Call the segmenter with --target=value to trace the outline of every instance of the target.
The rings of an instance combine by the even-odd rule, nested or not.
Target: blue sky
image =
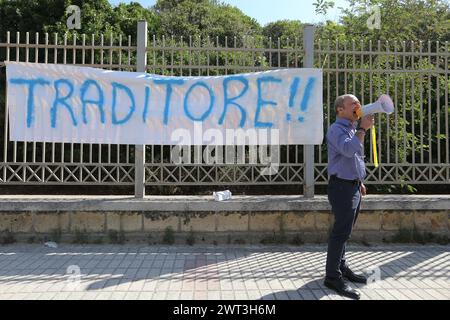
[[[334,8],[330,10],[326,16],[320,15],[316,15],[312,4],[314,0],[223,0],[221,1],[237,7],[249,16],[255,18],[260,24],[264,25],[270,22],[284,19],[295,20],[299,20],[303,22],[316,23],[326,20],[338,21],[340,11],[339,11],[338,7],[348,7],[346,0],[337,0]],[[145,7],[149,7],[155,4],[157,0],[133,0],[140,3]],[[129,0],[109,0],[111,4],[115,5],[121,2],[129,3]]]

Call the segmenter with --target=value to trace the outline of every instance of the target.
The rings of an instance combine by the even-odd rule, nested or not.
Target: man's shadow
[[[291,290],[275,292],[264,296],[259,299],[261,300],[321,300],[326,297],[328,298],[329,296],[334,295],[339,298],[338,294],[324,286],[324,277],[315,279],[308,282],[299,288],[295,290]],[[360,284],[349,283],[350,286],[356,289],[361,289],[366,285]],[[342,299],[352,300],[348,298],[342,297]]]
[[[398,253],[395,252],[391,253],[385,249],[378,252],[380,254],[392,255],[394,258],[383,264],[378,266],[380,273],[380,281],[402,278],[407,281],[409,279],[415,277],[409,274],[400,275],[400,273],[414,267],[421,266],[417,272],[420,273],[427,270],[425,262],[435,259],[435,254],[441,254],[442,250],[435,253],[424,254],[416,251],[409,251],[404,255],[397,257]],[[339,299],[352,300],[339,295],[335,292],[324,285],[324,274],[320,277],[312,280],[295,290],[291,290],[275,292],[264,296],[259,299],[264,300],[319,300],[333,296]],[[370,290],[374,288],[369,285],[349,282],[345,281],[353,288],[359,290],[366,288]],[[367,265],[374,258],[370,258],[364,262],[361,270],[372,266]],[[355,268],[355,270],[369,277],[369,284],[372,282],[370,278],[372,275],[361,271]],[[446,275],[440,275],[437,270],[436,274],[431,277],[438,277],[444,280]],[[364,292],[361,297],[364,298]],[[425,270],[419,270],[423,268]]]

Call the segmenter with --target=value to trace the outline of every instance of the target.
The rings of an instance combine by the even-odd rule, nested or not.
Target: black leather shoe
[[[326,277],[324,283],[325,286],[341,295],[352,299],[359,300],[360,298],[360,293],[357,291],[353,289],[347,284],[345,282],[342,278],[338,278],[334,279]]]
[[[352,282],[357,283],[367,284],[367,279],[364,275],[360,275],[356,274],[349,268],[344,268],[346,269],[341,269],[342,275],[343,277]]]

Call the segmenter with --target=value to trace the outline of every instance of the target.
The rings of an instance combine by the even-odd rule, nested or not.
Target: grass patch
[[[27,238],[27,243],[32,244],[34,244],[36,242],[36,238],[35,236],[31,236]]]
[[[434,243],[445,245],[449,244],[449,237],[446,235],[439,235],[429,232],[420,232],[417,228],[411,229],[406,229],[402,228],[404,229],[399,229],[397,233],[389,240],[384,242],[393,243],[417,243],[421,244]]]
[[[289,243],[292,245],[299,246],[304,244],[304,241],[300,234],[296,234],[291,240]]]
[[[103,244],[104,240],[103,242],[103,237],[99,236],[101,237],[97,237],[99,238],[94,239],[92,243],[95,244]]]
[[[275,231],[272,235],[264,237],[260,242],[262,244],[283,244],[287,243],[287,239],[283,220],[280,218],[279,222],[279,226],[280,230],[277,234]]]
[[[284,233],[283,234],[273,233],[272,235],[263,237],[260,242],[260,243],[265,245],[270,244],[285,244],[287,241],[287,239]]]
[[[7,230],[1,234],[0,240],[0,244],[4,245],[11,244],[16,242],[16,240],[13,234],[8,230]]]
[[[73,242],[75,244],[87,244],[89,239],[89,237],[86,231],[85,230],[83,231],[76,229],[78,230],[75,230]]]
[[[125,235],[123,231],[110,230],[109,229],[108,234],[109,243],[114,244],[124,244],[126,240],[126,239]]]
[[[194,245],[196,240],[195,235],[192,229],[191,229],[186,239],[186,243],[191,246],[193,246]]]
[[[156,245],[156,243],[153,238],[153,235],[152,234],[148,234],[147,237],[147,241],[148,245]]]
[[[260,243],[264,245],[273,244],[280,244],[285,243],[286,240],[285,237],[283,237],[275,233],[272,235],[263,237],[260,242]]]
[[[54,242],[59,243],[61,239],[61,230],[57,229],[53,229],[50,235],[50,239],[49,240]]]
[[[170,226],[169,226],[165,229],[164,233],[163,238],[162,240],[163,244],[171,245],[175,243],[175,234],[173,228]]]

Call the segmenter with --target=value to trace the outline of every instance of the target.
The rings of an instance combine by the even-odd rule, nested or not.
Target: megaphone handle
[[[378,168],[378,161],[377,148],[376,133],[375,126],[373,126],[371,130],[372,134],[372,138],[373,156],[374,164],[375,168]]]

